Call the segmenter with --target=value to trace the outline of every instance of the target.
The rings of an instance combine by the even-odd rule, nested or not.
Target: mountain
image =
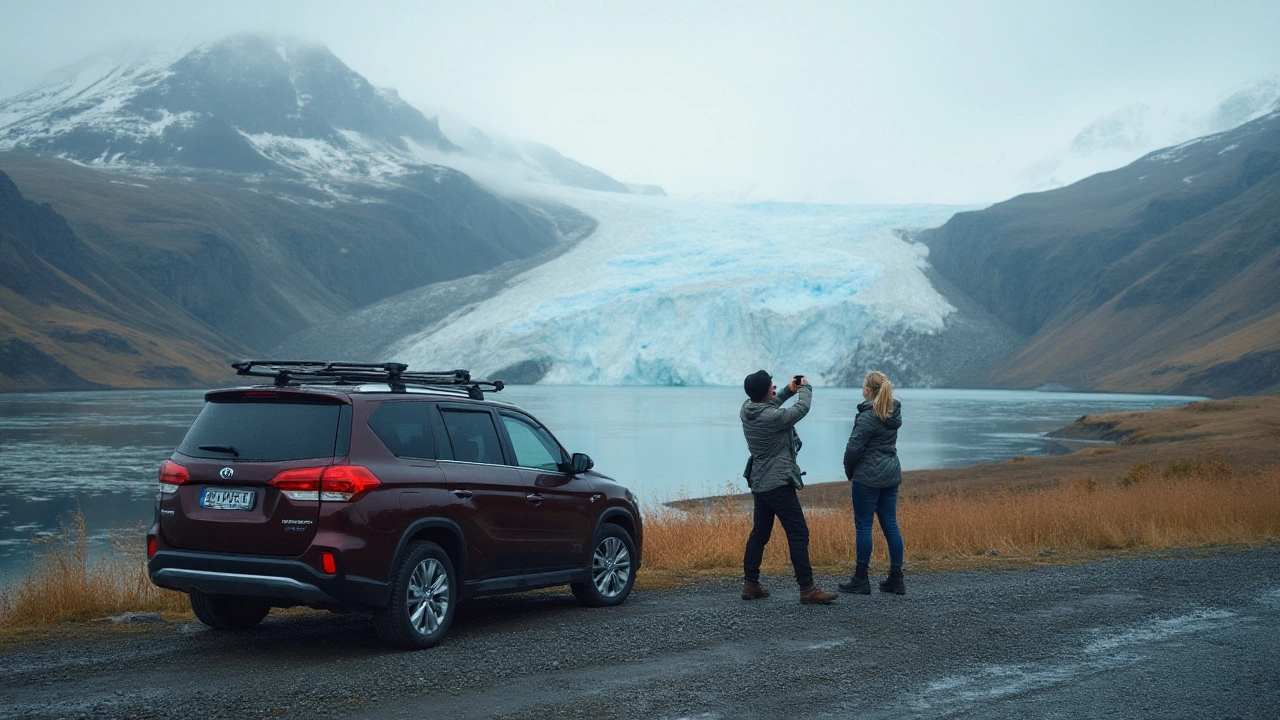
[[[375,88],[320,45],[255,36],[238,36],[173,54],[86,63],[37,88],[0,103],[0,169],[18,194],[57,213],[79,242],[76,252],[113,261],[99,267],[132,281],[202,327],[203,352],[215,349],[219,365],[235,355],[264,353],[301,328],[421,285],[471,275],[508,263],[528,262],[568,246],[594,227],[594,220],[563,204],[516,199],[432,159],[483,166],[485,158],[470,155],[440,132],[439,123],[406,104],[392,91]],[[579,180],[594,187],[614,180],[547,149],[541,155],[555,172],[522,158],[522,171],[548,182]],[[45,348],[54,337],[10,318],[25,319],[10,296],[0,308],[1,330]],[[75,252],[45,259],[53,272],[66,274]],[[121,376],[88,374],[85,381],[119,385]]]
[[[1061,189],[1019,196],[981,211],[958,213],[941,227],[921,234],[937,271],[1000,320],[1031,339],[1023,349],[969,381],[987,387],[1031,387],[1047,384],[1094,390],[1190,393],[1216,396],[1280,392],[1280,108],[1233,129],[1149,154],[1121,169],[1096,175]]]
[[[65,220],[47,204],[41,206],[24,198],[7,175],[0,171],[0,389],[89,389],[113,385],[156,387],[213,383],[226,376],[222,360],[227,354],[243,354],[244,350],[174,305],[136,274],[78,237]]]
[[[565,157],[545,145],[496,140],[476,128],[455,122],[461,142],[452,142],[441,130],[439,121],[402,101],[394,90],[376,88],[320,44],[260,35],[240,35],[182,51],[91,58],[36,88],[0,103],[0,150],[22,149],[94,166],[148,173],[221,173],[250,180],[267,192],[282,180],[300,181],[323,197],[350,199],[340,186],[347,182],[389,186],[402,176],[427,170],[432,166],[462,166],[465,171],[494,160],[521,166],[523,178],[616,192],[628,192],[627,187],[607,175]]]
[[[222,42],[200,46],[171,62],[163,56],[102,68],[91,65],[0,105],[0,147],[21,148],[108,167],[141,168],[191,168],[241,173],[291,172],[296,175],[315,170],[314,160],[332,161],[345,152],[351,158],[345,170],[352,174],[370,170],[357,164],[383,153],[407,152],[411,145],[451,149],[436,124],[388,92],[377,90],[323,47],[256,36],[238,36]]]

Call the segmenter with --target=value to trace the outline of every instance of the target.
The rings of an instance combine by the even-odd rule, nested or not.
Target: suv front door
[[[528,518],[530,551],[529,572],[542,572],[586,567],[595,530],[596,504],[603,496],[595,492],[587,480],[569,472],[569,457],[549,432],[530,417],[509,410],[500,410],[499,415],[529,495]]]

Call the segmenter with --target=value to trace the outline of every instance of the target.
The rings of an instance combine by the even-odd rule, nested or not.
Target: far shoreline
[[[999,492],[1016,492],[1048,488],[1088,477],[1100,482],[1117,482],[1137,463],[1167,463],[1199,458],[1220,459],[1240,471],[1280,463],[1280,395],[1195,401],[1170,408],[1087,415],[1045,436],[1070,451],[1059,455],[1018,456],[1008,460],[949,468],[903,471],[902,498],[921,499],[948,494],[966,495]],[[827,481],[806,486],[798,493],[805,508],[850,508],[849,481]],[[732,502],[747,510],[752,504],[750,492],[669,501],[663,505],[680,510],[693,510]]]

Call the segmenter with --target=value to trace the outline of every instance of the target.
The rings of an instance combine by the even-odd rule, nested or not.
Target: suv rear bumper
[[[261,598],[283,604],[384,606],[389,598],[390,588],[388,584],[346,575],[326,575],[299,561],[258,556],[165,550],[156,553],[148,563],[149,577],[157,586],[184,592],[196,591],[217,595],[235,595]]]

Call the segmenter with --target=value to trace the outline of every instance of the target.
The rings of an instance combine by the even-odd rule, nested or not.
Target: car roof
[[[461,391],[471,400],[484,401],[484,393],[501,391],[505,385],[501,380],[477,380],[465,369],[441,370],[410,370],[408,364],[397,362],[367,363],[332,361],[260,360],[241,360],[230,363],[238,376],[271,377],[275,388],[315,386],[342,388],[338,393],[347,396],[364,391],[405,393],[411,388],[448,394]]]
[[[206,400],[214,395],[249,392],[319,395],[356,400],[357,398],[370,400],[391,398],[402,399],[412,396],[442,401],[489,405],[526,412],[512,404],[487,398],[480,400],[470,397],[465,390],[448,388],[427,388],[410,386],[402,390],[393,390],[388,383],[369,383],[346,385],[321,383],[278,386],[271,384],[260,384],[236,386],[212,390],[206,393]]]

